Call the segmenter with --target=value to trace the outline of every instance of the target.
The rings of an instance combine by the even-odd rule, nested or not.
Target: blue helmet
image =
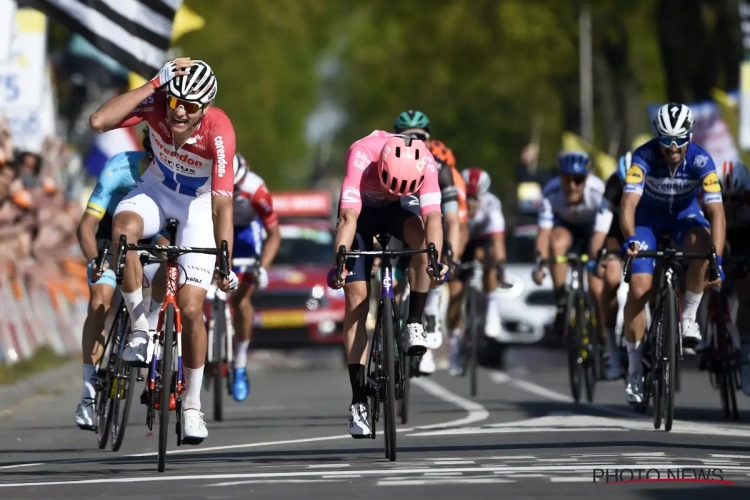
[[[619,158],[618,163],[617,170],[617,174],[621,182],[624,183],[626,178],[627,172],[631,165],[632,159],[632,152],[628,152]]]
[[[573,151],[569,152],[564,152],[559,155],[559,163],[560,173],[563,175],[584,175],[588,173],[589,155],[582,151]]]

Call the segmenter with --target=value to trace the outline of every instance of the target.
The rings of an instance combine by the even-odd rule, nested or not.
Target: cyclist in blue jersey
[[[82,397],[76,411],[76,424],[82,429],[93,429],[96,417],[94,404],[96,374],[96,367],[103,354],[105,319],[109,311],[116,286],[115,275],[112,269],[107,268],[99,279],[94,281],[94,262],[98,255],[98,249],[103,241],[111,241],[112,227],[112,213],[119,202],[137,183],[142,173],[148,166],[153,156],[147,134],[143,142],[145,151],[133,151],[117,154],[107,162],[87,203],[87,207],[78,226],[77,234],[82,251],[89,262],[89,273],[90,296],[87,318],[84,322],[82,340],[83,368],[83,386]],[[164,280],[162,272],[155,278],[159,264],[145,267],[144,272],[152,285],[151,307],[149,317],[150,326],[155,327],[157,317],[164,295]],[[162,235],[157,235],[159,244],[168,244],[168,240]]]
[[[707,152],[692,142],[694,119],[691,110],[684,104],[670,103],[660,107],[654,120],[657,137],[635,150],[626,176],[620,220],[624,240],[621,255],[637,255],[639,250],[655,250],[661,236],[667,232],[675,244],[693,252],[707,252],[712,244],[716,247],[719,267],[719,278],[710,285],[718,287],[725,276],[721,267],[721,257],[725,241],[725,217],[722,202],[721,188],[713,160]],[[641,403],[643,398],[642,365],[638,348],[646,328],[645,307],[652,284],[655,259],[634,259],[632,266],[632,276],[624,312],[624,329],[627,341],[629,366],[625,400],[633,404]],[[702,340],[695,316],[703,294],[707,261],[692,260],[687,271],[682,320],[683,345],[688,349],[694,349]],[[702,192],[706,216],[698,205],[697,195]],[[632,242],[635,249],[629,249]]]

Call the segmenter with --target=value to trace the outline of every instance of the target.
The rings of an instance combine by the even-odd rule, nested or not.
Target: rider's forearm
[[[590,247],[590,255],[592,256],[596,255],[600,251],[604,244],[607,234],[602,232],[595,232],[591,238]]]
[[[343,209],[340,214],[336,232],[334,251],[334,265],[336,265],[336,259],[335,255],[339,247],[343,245],[348,250],[350,249],[356,233],[358,214],[357,212],[351,209]]]
[[[443,238],[442,217],[440,212],[432,212],[423,216],[425,225],[426,244],[430,243],[434,243],[438,252],[438,261],[442,260],[441,259],[442,246]]]
[[[497,233],[492,235],[492,256],[495,263],[498,264],[505,263],[507,259],[506,253],[505,238],[505,233]]]
[[[90,127],[99,134],[113,129],[123,120],[143,101],[153,94],[155,90],[150,82],[148,82],[142,86],[115,97],[106,102],[96,111],[90,117]]]
[[[711,236],[713,245],[715,246],[717,255],[721,256],[725,245],[726,225],[725,212],[724,214],[723,204],[719,203],[706,204],[706,210],[711,227]]]
[[[77,228],[77,235],[80,247],[84,255],[89,262],[98,257],[98,251],[96,243],[96,238],[94,229],[96,225],[97,221],[91,221],[87,213],[84,215]]]
[[[218,249],[222,241],[227,241],[230,262],[233,254],[234,229],[233,222],[233,201],[231,197],[220,195],[212,195],[212,214],[213,220],[215,241]]]
[[[536,253],[543,259],[547,259],[549,256],[551,229],[547,228],[540,228],[536,240]]]
[[[634,193],[624,193],[621,203],[620,220],[621,231],[625,239],[635,236],[635,211],[641,196]]]
[[[267,229],[268,237],[264,244],[260,263],[262,268],[266,269],[271,266],[278,252],[281,240],[280,230],[278,225],[277,225],[269,229]]]

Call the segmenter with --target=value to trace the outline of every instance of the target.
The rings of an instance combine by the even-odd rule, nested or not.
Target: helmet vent
[[[402,193],[406,192],[407,182],[408,181],[405,180],[401,181],[401,186],[399,191],[397,192]]]
[[[410,191],[411,193],[415,192],[416,182],[416,180],[413,180],[410,185]]]
[[[398,145],[395,149],[395,155],[398,159],[399,158],[401,157],[400,153],[401,149]]]
[[[397,179],[395,177],[391,179],[390,188],[391,191],[395,191],[398,183]]]

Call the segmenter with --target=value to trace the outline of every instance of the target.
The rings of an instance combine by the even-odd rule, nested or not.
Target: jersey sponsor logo
[[[214,138],[214,144],[216,148],[216,156],[215,160],[218,168],[217,172],[219,177],[223,177],[225,175],[227,162],[225,156],[225,149],[222,136],[218,136]]]
[[[364,171],[370,163],[370,159],[365,153],[358,149],[355,153],[355,158],[353,162],[353,165],[360,170]]]
[[[358,203],[360,200],[360,193],[356,188],[352,187],[347,187],[344,191],[341,197],[341,201],[347,203]]]
[[[418,161],[415,166],[416,166],[417,170],[421,173],[427,165],[427,157],[424,157]]]
[[[141,105],[146,106],[144,105],[154,104],[154,96],[152,95],[150,96],[148,96],[145,100],[141,101]]]
[[[708,174],[703,180],[703,188],[705,192],[712,193],[721,193],[721,187],[718,176],[715,171]]]
[[[626,179],[626,184],[640,184],[643,180],[643,174],[641,169],[634,165],[629,168],[627,172]]]
[[[103,185],[101,183],[97,183],[95,188],[93,192],[94,195],[100,195],[103,193],[104,189]]]
[[[697,168],[702,168],[706,166],[708,162],[708,156],[704,155],[697,155],[694,159],[693,161],[693,165]]]
[[[87,212],[100,217],[100,218],[104,215],[105,211],[99,207],[89,202],[86,209],[86,213]]]
[[[385,161],[387,158],[391,150],[390,146],[386,146],[382,149],[381,154],[381,161]]]

